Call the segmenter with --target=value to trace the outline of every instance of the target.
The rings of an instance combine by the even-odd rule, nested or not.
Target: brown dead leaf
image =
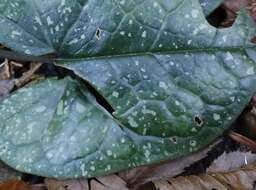
[[[35,185],[31,185],[29,190],[48,190],[45,185],[46,184],[33,184]]]
[[[9,180],[7,181],[14,180],[20,180],[22,176],[22,173],[18,172],[7,166],[1,162],[0,163],[0,183]]]
[[[91,187],[95,186],[95,185],[101,189],[108,190],[128,190],[126,182],[123,179],[116,175],[109,175],[111,176],[99,177],[98,176],[97,181],[93,180],[91,183]],[[97,188],[94,190],[98,190]],[[100,186],[101,184],[101,188]]]
[[[49,179],[45,179],[45,183],[48,189],[49,190],[89,190],[88,181],[86,179],[68,180],[61,180]]]
[[[0,80],[0,98],[3,97],[3,98],[7,95],[8,95],[10,91],[14,88],[15,84],[14,80]]]
[[[256,150],[256,143],[255,141],[248,138],[240,134],[235,132],[231,132],[229,135],[229,137],[238,143],[245,145],[246,145],[252,149],[252,150]]]
[[[246,167],[239,170],[229,172],[215,173],[211,173],[203,175],[195,176],[195,175],[183,177],[185,176],[182,176],[178,177],[167,180],[155,181],[153,182],[156,188],[156,189],[161,190],[184,190],[182,189],[191,190],[204,190],[208,189],[227,190],[231,189],[238,190],[249,190],[254,189],[254,182],[256,179],[256,165],[251,165]]]
[[[11,78],[10,68],[9,63],[7,59],[5,59],[0,65],[0,80],[7,80]]]
[[[90,190],[128,190],[127,186],[126,188],[126,183],[121,178],[116,175],[109,175],[111,176],[100,177],[90,180]],[[48,190],[89,190],[89,184],[88,180],[84,179],[70,180],[62,180],[64,181],[51,179],[46,179],[45,181],[46,185],[48,188]]]
[[[256,154],[255,154],[251,152],[246,152],[236,151],[234,152],[224,153],[215,160],[214,161],[209,167],[207,170],[208,173],[219,172],[227,172],[233,170],[238,169],[243,166],[250,164],[252,164],[256,162]]]
[[[227,14],[227,19],[221,24],[224,26],[228,26],[232,25],[235,20],[237,16],[237,12],[242,8],[246,8],[250,13],[254,20],[256,21],[256,0],[225,0],[223,4],[223,8],[225,9]]]
[[[0,183],[0,190],[31,190],[30,186],[26,183],[23,181],[15,180],[13,181],[7,181],[3,183]]]

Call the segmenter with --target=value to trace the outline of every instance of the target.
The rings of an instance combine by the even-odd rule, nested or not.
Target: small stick
[[[227,135],[230,137],[230,138],[238,143],[245,145],[246,145],[252,149],[252,150],[256,150],[256,142],[242,135],[235,132],[232,132]]]
[[[25,73],[24,73],[22,77],[18,79],[15,79],[15,84],[18,88],[22,86],[29,81],[35,72],[41,67],[42,63],[35,63],[37,64],[32,64],[32,68],[28,71]]]

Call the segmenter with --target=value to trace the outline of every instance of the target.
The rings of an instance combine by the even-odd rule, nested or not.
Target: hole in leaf
[[[251,41],[252,43],[256,43],[256,36],[252,38]]]
[[[213,26],[218,27],[220,27],[222,24],[227,18],[227,14],[224,8],[220,6],[221,7],[219,7],[207,17],[207,21]]]
[[[198,115],[194,117],[194,121],[196,125],[196,126],[201,127],[202,127],[202,126],[204,123],[202,118],[200,117],[202,116],[198,116]]]
[[[95,36],[97,39],[98,40],[102,39],[101,38],[101,35],[102,31],[98,28],[96,31]]]
[[[176,137],[172,137],[171,140],[174,144],[177,144],[177,138]]]

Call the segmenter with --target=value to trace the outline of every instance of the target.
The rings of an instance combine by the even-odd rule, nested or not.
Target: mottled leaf
[[[4,121],[0,138],[3,148],[1,159],[20,170],[41,175],[65,178],[83,176],[88,177],[102,175],[134,167],[177,158],[197,151],[208,145],[228,129],[249,101],[256,89],[255,63],[256,59],[255,45],[250,42],[255,33],[255,25],[245,11],[241,11],[240,16],[233,27],[225,29],[216,29],[208,24],[198,0],[177,0],[173,1],[161,0],[115,0],[109,1],[97,0],[53,0],[49,1],[29,0],[0,1],[0,23],[6,26],[0,30],[0,42],[18,52],[36,56],[53,53],[59,56],[57,64],[72,70],[96,90],[109,104],[114,109],[113,118],[104,112],[102,108],[85,98],[88,92],[79,93],[83,87],[78,87],[72,90],[70,102],[76,97],[86,105],[84,109],[97,110],[84,118],[83,112],[71,109],[69,103],[63,105],[63,82],[54,82],[50,88],[46,81],[43,88],[36,86],[25,92],[20,91],[2,104],[0,110],[2,120]],[[48,108],[51,101],[51,108],[44,117],[39,113],[32,111],[42,105]],[[80,128],[85,129],[84,133],[76,132],[74,147],[70,141],[72,133],[68,130]],[[59,117],[52,109],[60,110],[65,116]],[[35,155],[30,154],[28,158],[23,156],[30,151],[36,151]],[[28,132],[31,127],[37,129],[36,134]],[[42,135],[44,131],[48,132],[45,139]],[[80,124],[77,118],[81,118],[84,123]],[[98,116],[105,118],[96,120]],[[70,108],[70,112],[64,112]],[[103,138],[104,142],[99,141]]]
[[[5,122],[0,123],[1,132],[0,137],[0,151],[1,159],[13,167],[19,170],[45,176],[58,177],[64,177],[93,176],[111,172],[113,170],[126,169],[136,159],[140,160],[142,150],[134,143],[129,135],[136,139],[137,135],[125,132],[112,120],[111,116],[102,109],[89,94],[84,87],[69,79],[60,80],[50,79],[32,86],[21,89],[16,92],[9,98],[3,101],[0,107],[0,120]],[[156,145],[161,144],[163,152],[165,146],[156,140]],[[147,142],[146,138],[141,140],[143,141]]]

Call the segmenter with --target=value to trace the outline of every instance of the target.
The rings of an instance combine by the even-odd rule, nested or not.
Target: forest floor
[[[180,159],[152,167],[142,167],[129,171],[110,176],[88,180],[79,180],[59,181],[15,172],[0,163],[0,181],[8,179],[13,179],[4,183],[0,183],[0,190],[85,190],[89,189],[94,190],[115,190],[128,189],[147,190],[192,189],[198,189],[200,186],[203,189],[247,189],[249,186],[255,188],[256,176],[256,153],[254,153],[256,149],[256,96],[252,98],[251,102],[233,125],[233,130],[220,139],[217,144],[186,159]],[[9,93],[30,83],[51,76],[55,76],[62,77],[66,76],[68,71],[56,67],[52,64],[36,64],[32,62],[17,62],[13,60],[5,59],[0,60],[0,100],[5,98]],[[238,11],[241,7],[245,7],[256,21],[256,0],[227,0],[219,7],[207,18],[210,24],[219,28],[223,28],[231,26],[235,20]],[[168,176],[171,170],[173,176]]]

